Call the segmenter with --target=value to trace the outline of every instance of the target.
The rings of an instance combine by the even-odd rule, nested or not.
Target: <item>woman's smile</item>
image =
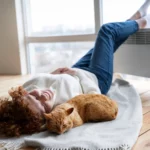
[[[30,109],[35,112],[42,115],[42,114],[46,112],[47,113],[49,113],[51,111],[53,103],[52,99],[54,95],[52,91],[48,89],[49,90],[43,90],[38,89],[34,90],[30,92],[25,96],[24,97],[24,103],[27,104]]]

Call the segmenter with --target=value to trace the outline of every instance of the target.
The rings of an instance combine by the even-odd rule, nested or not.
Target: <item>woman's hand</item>
[[[68,74],[73,75],[77,72],[76,71],[70,68],[64,67],[66,68],[59,68],[52,72],[51,74]]]

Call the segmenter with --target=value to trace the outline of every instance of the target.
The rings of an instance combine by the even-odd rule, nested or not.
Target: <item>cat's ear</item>
[[[66,111],[66,115],[69,115],[73,112],[74,108],[72,108],[74,107],[70,108],[67,110]]]
[[[51,118],[51,114],[48,114],[44,113],[45,120],[46,119],[50,119]]]

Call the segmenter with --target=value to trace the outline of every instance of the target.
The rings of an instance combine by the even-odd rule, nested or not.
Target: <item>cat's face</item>
[[[57,109],[53,111],[49,114],[44,114],[46,121],[47,127],[50,132],[52,132],[56,133],[61,134],[65,132],[73,127],[73,123],[70,117],[71,113],[73,112],[74,108],[70,108],[67,110],[60,110],[58,109],[57,111]]]

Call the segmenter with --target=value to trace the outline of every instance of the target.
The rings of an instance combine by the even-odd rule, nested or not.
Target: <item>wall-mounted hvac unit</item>
[[[117,72],[129,74],[141,76],[150,77],[150,30],[148,29],[144,29],[146,30],[141,30],[135,34],[129,37],[127,41],[116,51],[114,59],[114,72]]]

